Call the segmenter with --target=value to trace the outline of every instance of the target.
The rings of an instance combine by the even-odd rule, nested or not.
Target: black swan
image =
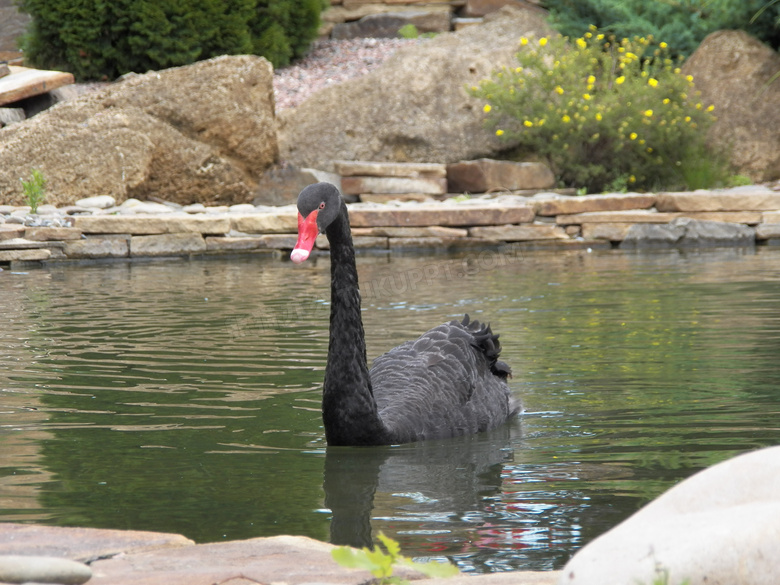
[[[520,405],[512,396],[507,383],[510,368],[499,360],[500,344],[490,328],[466,317],[461,321],[452,321],[434,328],[413,341],[409,341],[376,358],[372,368],[368,369],[356,265],[347,208],[337,188],[330,183],[317,183],[304,188],[298,198],[298,239],[291,256],[292,262],[301,263],[308,258],[319,233],[325,233],[330,244],[331,268],[331,304],[328,357],[324,382],[322,411],[326,438],[328,445],[386,445],[457,436],[494,429],[519,411]]]

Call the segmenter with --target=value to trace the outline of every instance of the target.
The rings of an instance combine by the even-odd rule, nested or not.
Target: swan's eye
[[[325,202],[321,202],[319,206],[319,209],[323,209],[325,206]]]

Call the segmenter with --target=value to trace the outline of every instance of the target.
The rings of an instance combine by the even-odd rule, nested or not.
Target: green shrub
[[[71,71],[79,79],[113,79],[127,72],[142,72],[187,64],[218,55],[255,53],[265,56],[277,67],[287,65],[291,58],[302,55],[318,31],[322,0],[118,0],[107,2],[100,0],[19,0],[19,8],[32,16],[32,23],[22,42],[27,61],[36,66]]]
[[[630,38],[643,35],[667,40],[673,55],[689,55],[709,33],[722,29],[743,29],[776,49],[780,46],[780,2],[772,0],[547,0],[543,3],[550,10],[552,23],[558,31],[571,38],[581,36],[593,25],[620,38]]]
[[[590,192],[609,190],[649,190],[661,188],[701,188],[725,180],[728,169],[719,153],[710,152],[703,141],[714,118],[712,106],[698,102],[692,78],[684,77],[668,53],[668,46],[662,41],[654,50],[650,39],[616,40],[592,30],[571,43],[564,37],[521,40],[515,69],[502,68],[478,86],[471,88],[472,94],[486,101],[487,122],[497,135],[518,144],[518,154],[532,154],[546,160],[562,184],[586,188]]]

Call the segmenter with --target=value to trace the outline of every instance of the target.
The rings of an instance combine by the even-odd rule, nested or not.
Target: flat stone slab
[[[550,168],[541,163],[504,161],[483,158],[475,160],[463,161],[447,165],[447,175],[448,191],[455,193],[477,193],[541,189],[547,189],[555,186],[555,177]]]
[[[27,227],[25,233],[25,239],[36,241],[55,241],[76,240],[82,238],[82,232],[80,229],[68,227]]]
[[[0,241],[12,239],[21,238],[24,236],[26,227],[18,224],[0,224]]]
[[[586,240],[597,240],[622,241],[633,224],[631,223],[586,223],[582,225],[582,237]]]
[[[0,261],[40,261],[49,259],[53,253],[49,250],[44,248],[38,249],[20,249],[0,250]]]
[[[428,178],[446,178],[446,165],[435,163],[400,163],[357,161],[334,161],[335,172],[343,177],[360,176],[383,177]]]
[[[356,228],[352,229],[353,236],[373,236],[396,237],[465,237],[469,235],[467,229],[438,226],[428,226],[426,227],[386,227]]]
[[[622,211],[587,212],[569,215],[557,215],[556,224],[563,225],[598,223],[667,223],[679,218],[685,218],[752,225],[760,223],[762,219],[762,213],[753,211],[741,212],[660,212],[652,210],[628,210]]]
[[[517,225],[497,226],[477,227],[469,229],[469,235],[472,237],[497,241],[507,241],[511,242],[518,241],[546,240],[551,239],[570,239],[561,227],[551,224],[534,224],[532,225]]]
[[[100,235],[96,236],[90,236],[85,239],[66,241],[63,251],[68,258],[120,258],[129,256],[129,245],[130,235]]]
[[[390,194],[379,194],[361,193],[359,196],[361,202],[368,203],[384,204],[393,201],[400,201],[404,202],[413,201],[421,202],[430,200],[434,197],[430,194],[418,193]]]
[[[43,242],[35,241],[22,237],[12,238],[4,240],[0,240],[0,250],[15,250],[38,249],[44,248],[48,245]]]
[[[165,234],[138,236],[131,236],[130,241],[130,256],[174,256],[194,254],[203,252],[207,249],[205,239],[198,233],[174,233],[172,234]]]
[[[146,235],[187,232],[202,234],[227,234],[231,228],[231,218],[226,216],[194,215],[183,214],[179,216],[144,214],[137,215],[107,215],[75,216],[74,221],[74,227],[87,234],[121,234]]]
[[[371,578],[370,572],[342,568],[331,558],[332,545],[301,536],[277,536],[222,543],[206,544],[124,555],[92,563],[93,576],[89,585],[212,585],[216,583],[242,584],[247,583],[284,583],[290,585],[309,583],[356,585],[368,582]],[[407,577],[414,574],[410,571],[403,572]]]
[[[291,210],[290,212],[268,213],[264,213],[241,215],[234,216],[230,218],[232,229],[239,232],[250,234],[296,233],[297,233],[297,212]]]
[[[780,210],[780,193],[760,186],[752,186],[721,191],[713,191],[705,190],[690,192],[659,193],[656,197],[656,208],[660,211],[769,211]]]
[[[462,226],[475,226],[529,223],[533,221],[535,215],[532,207],[487,205],[481,206],[474,205],[468,206],[424,206],[415,207],[407,207],[376,209],[350,209],[350,222],[353,227],[385,227]]]
[[[426,177],[411,178],[401,177],[366,177],[348,176],[341,179],[341,191],[346,195],[377,194],[403,194],[412,193],[436,195],[443,195],[447,193],[447,179],[435,177],[430,178]]]
[[[771,224],[761,224],[756,227],[756,238],[760,240],[765,240],[777,238],[780,238],[780,223],[773,223]]]
[[[629,193],[623,194],[588,195],[583,196],[555,198],[539,203],[536,209],[537,214],[543,216],[551,216],[575,214],[590,212],[617,211],[649,209],[655,205],[656,198],[654,194],[643,194]]]
[[[70,73],[55,71],[40,70],[16,66],[9,66],[10,75],[0,78],[0,106],[33,96],[43,94],[63,86],[74,83],[74,76]]]
[[[182,535],[141,531],[128,531],[82,528],[71,528],[9,523],[0,523],[0,555],[33,555],[57,557],[85,562],[118,554],[172,548],[193,545],[192,541]]]

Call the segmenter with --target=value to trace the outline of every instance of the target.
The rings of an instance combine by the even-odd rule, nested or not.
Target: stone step
[[[342,177],[341,186],[342,192],[346,195],[377,194],[398,194],[415,193],[437,195],[447,194],[447,179],[422,177],[415,178],[395,177],[348,176]]]
[[[732,189],[728,191],[705,191],[666,193],[658,193],[656,201],[656,208],[660,211],[702,212],[715,211],[771,211],[780,210],[780,193],[760,186],[752,186],[741,189]]]
[[[356,176],[389,177],[422,178],[446,178],[446,165],[434,163],[397,163],[362,161],[334,161],[334,166],[337,173],[343,177]]]
[[[463,161],[447,165],[447,173],[448,191],[452,193],[479,193],[536,189],[540,190],[554,187],[556,183],[552,171],[543,163],[503,161],[488,159],[477,159],[479,160]]]
[[[355,227],[377,227],[392,226],[396,227],[459,226],[476,226],[529,223],[534,220],[535,215],[532,207],[487,205],[483,206],[470,206],[398,208],[376,209],[351,209],[350,214],[351,225]]]
[[[599,223],[636,223],[640,224],[647,223],[664,224],[678,218],[684,217],[694,219],[753,225],[760,223],[762,219],[760,212],[657,212],[653,210],[627,210],[618,211],[591,212],[567,215],[558,215],[555,222],[559,225],[563,225]]]
[[[590,212],[635,210],[648,209],[655,205],[655,195],[649,194],[628,193],[624,194],[589,195],[573,197],[563,197],[552,199],[539,203],[536,208],[536,214],[543,216],[551,216],[566,215]]]

